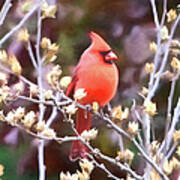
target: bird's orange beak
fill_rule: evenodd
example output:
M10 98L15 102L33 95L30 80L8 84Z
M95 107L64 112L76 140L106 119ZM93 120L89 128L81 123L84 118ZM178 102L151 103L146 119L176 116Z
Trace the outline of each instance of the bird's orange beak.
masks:
M116 54L114 52L110 51L105 57L105 60L108 61L113 60L117 60L118 58Z

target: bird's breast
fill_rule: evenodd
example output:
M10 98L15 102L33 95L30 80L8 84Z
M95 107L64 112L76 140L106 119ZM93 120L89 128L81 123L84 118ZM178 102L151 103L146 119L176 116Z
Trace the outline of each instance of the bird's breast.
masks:
M82 69L78 72L78 76L80 77L76 85L75 90L80 88L84 88L87 93L87 95L81 100L80 101L81 104L90 104L95 101L102 105L102 106L108 103L114 96L116 92L118 84L118 71L116 66L114 65L116 64L97 64L93 65L93 64Z

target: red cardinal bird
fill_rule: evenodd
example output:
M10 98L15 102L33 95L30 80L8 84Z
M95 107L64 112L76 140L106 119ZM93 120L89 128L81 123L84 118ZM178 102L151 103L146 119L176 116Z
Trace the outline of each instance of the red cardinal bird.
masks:
M83 105L91 104L91 106L93 102L98 102L99 105L102 106L106 105L114 96L116 92L118 84L118 71L116 65L112 62L118 58L112 51L111 47L97 34L91 31L89 34L92 42L88 49L86 49L82 55L78 64L75 69L75 71L72 80L67 89L66 96L73 97L74 92L78 89L83 88L87 95L78 101L78 102ZM84 130L89 130L91 125L91 113L79 108L77 114L76 120L76 124L75 128L76 128L80 135ZM79 141L74 141L73 143L72 150L70 154L70 159L75 160L78 158L86 158L87 147Z

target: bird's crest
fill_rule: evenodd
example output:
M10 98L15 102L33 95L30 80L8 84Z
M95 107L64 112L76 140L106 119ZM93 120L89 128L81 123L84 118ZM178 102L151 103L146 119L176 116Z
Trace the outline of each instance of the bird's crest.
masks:
M105 41L105 40L96 33L92 31L88 33L90 34L89 35L92 41L91 46L92 47L94 47L92 48L98 50L102 51L106 51L111 50L111 48Z

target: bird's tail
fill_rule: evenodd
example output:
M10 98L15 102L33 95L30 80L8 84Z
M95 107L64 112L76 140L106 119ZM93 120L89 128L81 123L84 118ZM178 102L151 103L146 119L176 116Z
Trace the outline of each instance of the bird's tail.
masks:
M76 125L75 127L79 134L80 134L85 130L89 130L91 125L91 116L90 112L88 112L82 109L78 109L76 120ZM88 152L88 150L86 146L79 141L74 141L72 147L72 149L69 156L70 158L70 160L74 161L79 158L87 158L86 152Z

